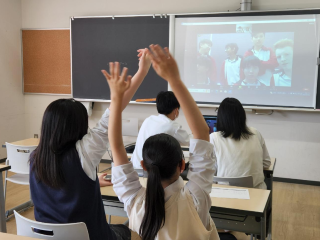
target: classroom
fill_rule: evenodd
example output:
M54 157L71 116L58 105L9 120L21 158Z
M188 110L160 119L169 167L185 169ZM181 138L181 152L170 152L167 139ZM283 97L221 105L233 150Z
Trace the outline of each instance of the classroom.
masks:
M225 1L209 0L192 1L102 0L0 0L0 239L107 239L147 239L157 236L161 239L175 239L169 236L184 236L183 239L193 239L195 235L204 234L200 239L238 239L309 240L320 239L320 160L320 59L320 0L314 0L229 0ZM196 228L190 217L189 224L174 220L189 213L176 210L167 211L167 203L175 202L169 198L178 183L181 189L189 189L186 195L178 195L188 199L201 227ZM179 162L169 170L158 162L147 161L146 138L152 149L153 134L163 142L163 151L157 150L157 160L172 148ZM223 120L230 119L231 113L223 116L223 104L238 104L238 115L249 128L243 129L237 140L234 131L226 137L218 131L226 133ZM55 165L47 159L48 169L31 160L40 160L49 144L53 158L70 158L60 153L66 151L77 159L79 164L67 161L61 165ZM77 123L46 121L44 117L50 106L75 119ZM18 172L21 165L10 162L9 155L25 155L24 168L29 170L29 158L35 173ZM63 202L83 210L87 224L72 220L72 211ZM236 157L244 158L259 170L246 174ZM83 130L77 143L57 133L58 129L69 133ZM175 133L157 132L163 122L175 124ZM258 138L259 150L250 152L249 146L239 143ZM150 202L143 200L143 194L151 194L147 186L152 182L152 190L159 194ZM133 76L130 87L124 73L119 77L119 68L128 68L128 74ZM170 112L161 110L161 93L166 105L172 97ZM77 169L51 183L52 176L59 176L70 168ZM173 226L168 226L171 221L184 225L186 229L179 231ZM70 193L58 190L67 181ZM80 194L86 202L77 201L71 194ZM254 157L263 154L260 165L256 165ZM146 208L142 211L136 201L142 201ZM36 172L39 168L49 170L47 174ZM169 48L171 56L157 45ZM202 133L209 127L210 136ZM44 131L47 123L53 129ZM56 142L52 141L51 135L60 139ZM153 182L155 174L161 181ZM63 102L58 99L76 99ZM86 128L80 122L80 113ZM165 218L167 225L160 226ZM256 52L255 45L262 47ZM149 225L147 216L154 224Z

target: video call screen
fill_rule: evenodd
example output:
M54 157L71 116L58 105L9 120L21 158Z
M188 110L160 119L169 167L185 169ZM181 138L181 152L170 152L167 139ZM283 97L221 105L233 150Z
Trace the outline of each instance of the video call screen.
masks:
M195 100L199 103L220 103L225 97L234 97L240 100L244 105L254 105L300 107L315 107L316 90L318 74L317 59L319 55L319 33L320 15L275 15L273 16L241 16L219 17L179 17L175 19L175 49L174 54L178 63L182 78Z

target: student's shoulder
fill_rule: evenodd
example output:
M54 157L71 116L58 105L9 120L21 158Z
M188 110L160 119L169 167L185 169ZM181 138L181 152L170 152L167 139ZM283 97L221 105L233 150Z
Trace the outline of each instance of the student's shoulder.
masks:
M259 133L259 129L258 131L257 129L253 127L249 127L250 132L254 135L258 137L260 139L262 136L260 132Z

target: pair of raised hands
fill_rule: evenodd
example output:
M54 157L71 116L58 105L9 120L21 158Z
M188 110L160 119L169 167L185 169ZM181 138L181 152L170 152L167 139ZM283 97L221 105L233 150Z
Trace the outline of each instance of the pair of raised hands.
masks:
M168 48L163 49L158 45L150 45L150 49L138 50L139 54L138 55L140 61L139 65L141 68L143 64L148 65L150 60L153 67L157 74L164 79L170 83L181 80L180 79L179 71L176 62L169 52ZM131 83L132 76L127 76L128 68L123 68L120 75L120 65L118 62L112 63L112 61L109 65L109 72L102 70L102 72L107 80L110 88L111 94L111 101L113 97L122 97L129 88Z

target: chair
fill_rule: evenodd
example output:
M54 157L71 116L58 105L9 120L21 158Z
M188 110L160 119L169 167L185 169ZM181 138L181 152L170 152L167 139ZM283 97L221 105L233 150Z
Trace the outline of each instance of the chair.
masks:
M6 143L7 155L6 165L10 165L11 167L10 171L16 173L15 175L8 177L8 171L5 172L4 196L6 200L6 196L7 182L8 181L18 184L25 185L29 185L29 162L30 154L31 154L33 150L35 150L37 146L21 146L15 145L8 143ZM14 208L18 211L29 207L33 205L31 201L29 201L25 203ZM13 214L13 209L11 209L6 212L7 217L12 214Z
M229 183L230 186L235 186L242 187L253 188L253 180L252 176L238 177L228 177L230 178L222 177L218 177L214 176L213 181L214 182L225 182Z
M89 236L88 231L86 225L82 222L78 223L62 224L51 224L34 221L26 218L22 216L18 213L14 211L16 221L17 231L17 235L36 238L55 240L89 240Z

